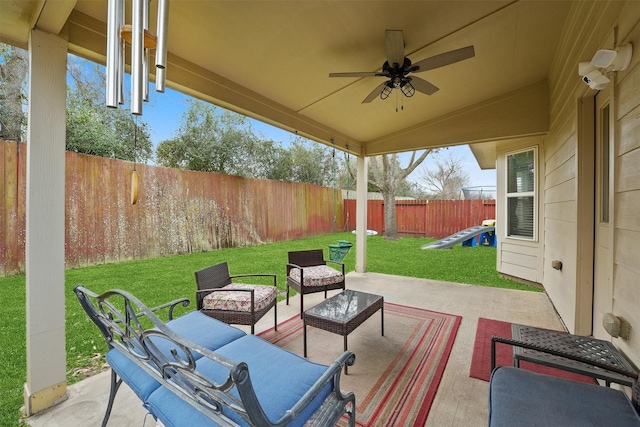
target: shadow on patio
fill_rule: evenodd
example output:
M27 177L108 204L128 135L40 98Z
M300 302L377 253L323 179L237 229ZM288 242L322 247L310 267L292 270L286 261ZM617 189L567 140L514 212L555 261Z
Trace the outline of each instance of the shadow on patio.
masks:
M460 327L440 385L425 425L430 426L482 426L487 424L487 401L488 383L468 376L478 318L483 317L553 329L563 329L562 324L546 294L542 293L510 290L370 273L351 273L347 275L347 288L383 295L386 302L417 307L440 312L462 316ZM49 427L99 425L105 411L109 390L109 373L105 372L69 387L69 399L61 404L29 419L28 424L34 427L43 426ZM146 413L138 398L124 385L118 393L108 425L113 426L142 426ZM299 313L299 298L293 297L289 307L282 301L278 306L279 323ZM256 333L271 328L273 324L273 317L266 315L256 326ZM321 301L322 293L306 295L305 305L309 307ZM146 420L146 427L155 425L150 415ZM341 347L342 340L336 335L336 346Z

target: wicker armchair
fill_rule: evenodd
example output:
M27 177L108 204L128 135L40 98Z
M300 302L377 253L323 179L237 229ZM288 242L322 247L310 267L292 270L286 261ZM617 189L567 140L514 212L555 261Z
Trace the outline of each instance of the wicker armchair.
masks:
M290 287L294 288L300 295L300 314L302 318L304 295L306 294L324 291L326 299L328 290L345 289L345 280L344 263L335 261L325 261L323 255L322 249L312 249L314 250L292 251L288 253L288 263L286 269L287 273L286 288L286 303L289 304L289 291ZM327 262L333 263L339 266L341 270L339 271L327 266Z
M274 310L274 328L277 329L277 291L275 274L254 274L230 275L227 263L223 263L195 272L197 287L196 295L197 309L207 315L229 324L251 325L251 334L254 334L255 325L272 307ZM271 277L274 285L261 285L233 283L233 279L241 278L244 277Z

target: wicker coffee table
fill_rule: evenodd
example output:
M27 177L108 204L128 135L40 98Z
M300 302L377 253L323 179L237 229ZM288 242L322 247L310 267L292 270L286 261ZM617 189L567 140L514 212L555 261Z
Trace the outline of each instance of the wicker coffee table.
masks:
M303 319L304 357L307 357L307 326L315 327L330 332L344 336L344 350L347 351L347 336L360 325L377 311L381 310L381 329L383 337L384 335L384 319L383 296L350 290L346 290L326 300L304 312Z

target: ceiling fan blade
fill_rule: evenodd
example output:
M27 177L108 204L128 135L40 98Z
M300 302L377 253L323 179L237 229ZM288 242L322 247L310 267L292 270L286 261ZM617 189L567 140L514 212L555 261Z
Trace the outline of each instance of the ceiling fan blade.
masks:
M387 80L376 87L362 102L363 103L369 103L373 101L374 99L378 97L387 83Z
M368 77L383 76L385 75L378 72L336 72L334 73L329 73L329 77Z
M385 35L386 46L387 60L390 66L397 64L401 67L404 63L404 57L405 59L404 50L405 46L404 45L403 33L402 30L386 30Z
M409 71L412 72L421 72L434 69L461 61L475 56L474 46L468 46L463 48L458 49L443 53L417 62L412 65Z
M439 88L427 81L423 79L413 76L410 81L410 84L418 91L428 95L431 95L439 90Z

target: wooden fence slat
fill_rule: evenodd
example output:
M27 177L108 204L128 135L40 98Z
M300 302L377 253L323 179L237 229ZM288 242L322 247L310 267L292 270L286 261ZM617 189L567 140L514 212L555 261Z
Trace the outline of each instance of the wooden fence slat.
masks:
M6 243L6 270L13 273L18 267L18 261L16 257L19 245L18 238L20 235L20 222L18 216L19 191L18 187L19 183L17 181L19 174L19 160L16 156L16 142L10 142L5 150L5 178L4 203L6 211L5 219L6 235L5 241Z

